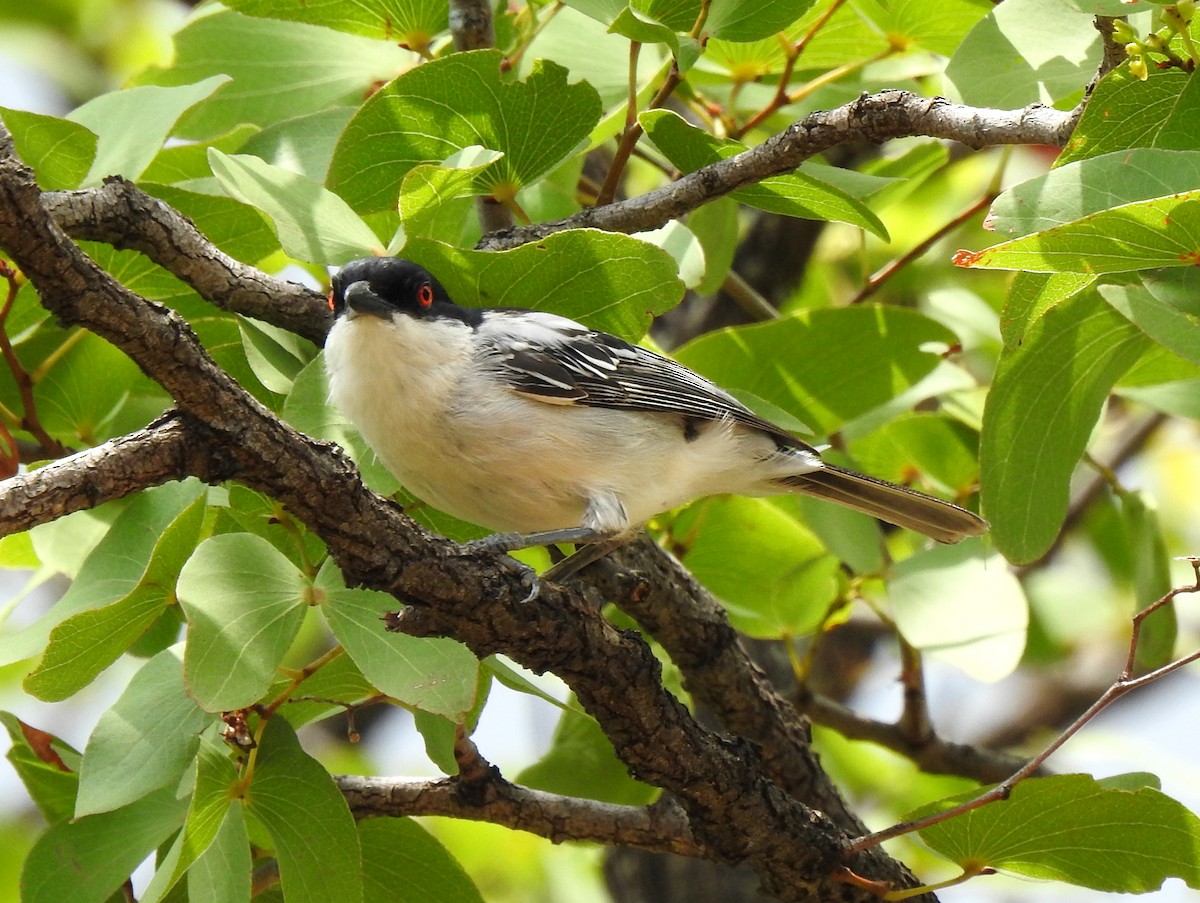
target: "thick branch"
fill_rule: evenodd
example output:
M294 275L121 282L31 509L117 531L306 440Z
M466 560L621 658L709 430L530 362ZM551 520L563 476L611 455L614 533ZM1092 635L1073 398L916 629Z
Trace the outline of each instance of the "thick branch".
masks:
M1017 111L1001 111L954 104L941 98L924 98L902 90L866 95L833 110L812 113L753 148L689 174L670 185L615 204L590 208L561 220L523 227L485 237L477 246L484 250L506 250L568 228L591 228L629 233L654 229L732 191L791 170L812 157L841 144L864 141L879 142L902 137L925 136L958 141L975 148L1006 144L1043 144L1063 147L1075 123L1074 114L1036 104Z
M298 284L272 277L225 254L205 238L187 217L123 179L113 176L99 189L45 193L42 202L61 228L76 238L103 242L119 249L135 249L194 288L199 294L219 308L270 322L322 345L330 322L330 310L320 294Z
M66 458L57 460L37 470L18 475L0 483L0 536L23 531L79 510L95 508L99 504L190 475L196 475L210 482L220 482L232 473L232 463L217 450L198 443L185 417L173 412L143 429Z
M379 816L444 816L489 822L538 835L557 843L569 840L587 840L604 844L620 844L645 850L691 856L705 855L692 837L686 817L679 807L665 802L645 807L625 806L562 796L515 785L502 780L489 782L487 797L467 800L456 779L428 780L341 775L334 778L356 818Z

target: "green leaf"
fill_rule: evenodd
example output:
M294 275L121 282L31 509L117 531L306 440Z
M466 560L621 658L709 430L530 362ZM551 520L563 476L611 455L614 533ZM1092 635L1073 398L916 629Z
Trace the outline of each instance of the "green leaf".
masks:
M356 110L356 106L340 105L292 118L266 127L245 141L237 150L241 153L258 157L273 165L300 173L317 182L324 182L338 138Z
M671 529L675 541L687 548L682 560L689 570L724 603L736 629L757 639L809 633L818 626L837 592L838 560L828 554L816 537L781 505L762 499L719 497L704 500L693 505L675 519Z
M993 525L991 535L998 549L1014 564L1036 560L1052 543L1066 515L1070 477L1084 450L1107 395L1117 380L1151 344L1139 330L1088 291L1075 295L1048 312L1031 327L1023 344L1002 354L984 415L980 454L983 510Z
M230 533L205 539L184 567L178 581L178 594L189 624L184 671L189 692L206 711L218 712L247 707L260 699L268 688L303 619L308 582L292 563L265 540L252 534Z
M1020 108L1034 102L1050 104L1078 95L1088 82L1100 61L1100 37L1083 14L1064 5L1043 0L1008 0L992 9L956 46L945 73L963 103L1005 109Z
M1100 285L1097 289L1102 298L1150 338L1186 360L1200 364L1200 315L1181 310L1164 300L1143 285Z
M688 227L701 243L706 264L703 278L694 290L699 295L713 295L720 289L730 271L737 245L738 233L737 203L729 198L720 198L690 213L687 220Z
M246 827L242 802L235 800L229 805L215 839L196 860L188 871L188 903L250 903L252 870L251 846Z
M274 842L283 891L288 903L354 903L363 899L362 860L355 824L344 798L324 768L302 750L293 731L284 719L272 718L268 723L261 742L253 781L246 798L247 810L260 821Z
M652 317L677 304L683 292L675 261L666 252L646 242L625 235L589 230L567 230L550 235L546 240L499 253L465 250L422 239L410 240L404 252L434 273L457 302L468 306L523 307L549 311L634 341L644 335Z
M204 490L199 481L189 480L144 491L131 500L87 558L69 589L50 611L21 632L0 639L0 662L7 663L27 658L44 647L54 626L78 613L98 609L124 598L136 589L146 573L155 549L163 532ZM63 541L74 538L78 542L78 534L51 531L48 535Z
M165 856L160 858L154 875L141 898L141 903L155 903L164 898L198 859L202 858L229 818L230 810L237 808L236 819L241 820L239 776L230 759L228 748L218 743L211 732L198 744L199 752L195 757L195 779L186 823ZM244 880L248 883L250 868L247 848Z
M902 483L911 479L914 472L923 474L942 491L954 496L967 495L977 482L979 470L978 461L977 436L958 421L944 414L915 413L901 415L852 443L851 450L862 468L874 476Z
M42 424L48 432L72 445L90 446L106 441L114 430L114 419L120 411L121 403L133 389L141 374L136 365L116 347L89 332L65 349L64 354L55 361L35 387L34 396Z
M322 110L335 103L359 103L370 85L389 79L411 63L411 54L390 43L336 32L307 24L249 17L232 12L220 12L195 19L175 35L175 62L170 68L146 71L139 79L142 84L185 85L222 72L234 80L218 94L189 113L175 132L182 138L203 139L225 134L244 122L263 126Z
M261 321L243 318L238 323L246 358L256 376L270 391L283 395L291 391L295 379L303 368L315 357L315 350L311 343L286 330Z
M535 65L525 81L513 83L501 77L502 53L488 50L454 54L410 70L374 94L349 123L336 149L328 182L355 210L369 212L394 207L403 178L411 168L424 163L438 163L466 147L480 146L504 153L504 158L481 174L480 193L509 197L555 167L586 139L601 114L600 98L587 83L567 84L567 70L547 60ZM469 108L460 102L466 95L473 99Z
M78 783L79 754L58 737L33 727L9 712L0 712L0 719L8 733L11 746L5 755L24 785L29 795L47 822L54 824L70 819L74 809Z
M13 136L14 146L21 160L34 169L39 186L46 191L78 188L88 171L97 149L97 136L88 128L66 119L4 107L0 107L0 117Z
M1000 235L1024 235L1049 229L1116 206L1185 192L1200 184L1200 151L1180 151L1135 147L1057 167L1044 175L1028 180L1001 194L993 204L987 219L988 226Z
M434 237L442 208L454 201L477 194L476 178L501 157L499 152L479 147L466 149L454 155L442 165L421 164L413 168L404 176L399 197L399 210L405 233L411 237Z
M976 252L958 252L954 262L961 266L1043 272L1066 272L1093 275L1099 273L1116 273L1159 267L1200 265L1200 189L1127 204L1099 212L1063 225L1025 236Z
M187 803L176 798L175 788L164 788L123 808L53 825L38 839L26 860L21 879L22 900L29 903L103 903L129 878L136 866L182 825Z
M765 179L755 185L732 192L730 196L739 202L775 213L809 219L840 221L861 227L887 241L887 229L865 204L820 178L825 167L803 164L790 174ZM691 172L746 150L747 146L737 141L718 138L687 124L679 115L667 110L651 110L640 115L639 120L648 136L672 164L684 172Z
M1088 101L1081 119L1057 163L1060 167L1078 160L1139 147L1149 147L1182 150L1200 150L1200 134L1194 126L1200 113L1200 81L1176 69L1151 71L1144 82L1130 75L1126 64L1104 77Z
M178 573L198 542L206 505L203 487L193 482L194 498L187 507L164 528L152 551L144 572L132 590L120 599L108 605L79 613L54 626L41 661L23 682L26 691L46 701L58 701L66 698L89 684L147 631L173 601Z
M298 5L284 4L276 0L231 0L227 5L245 14L294 20L359 35L399 43L420 52L426 50L434 36L446 30L449 25L446 0L306 0Z
M563 711L555 731L550 750L540 761L522 771L516 779L519 784L553 793L624 805L645 805L655 797L657 789L634 780L617 757L610 741L592 718L575 707Z
M70 113L71 120L90 129L98 138L96 155L83 184L89 186L99 185L104 177L117 174L136 180L149 165L173 131L178 120L189 109L207 98L230 79L227 75L213 75L195 83L170 87L143 85L101 95Z
M183 685L182 650L176 647L162 652L147 662L133 677L114 705L102 714L88 741L80 771L79 791L74 815L80 817L114 809L132 802L161 787L175 787L195 757L201 730L213 720L187 696Z
M705 25L705 31L712 36L733 42L749 42L767 38L784 30L812 7L814 0L713 0Z
M350 208L341 198L303 175L271 165L248 155L227 155L210 148L209 159L214 174L224 190L232 197L261 210L271 218L284 250L288 255L303 261L326 266L340 265L348 260L383 253L382 244L376 235Z
M479 663L471 652L456 641L439 637L421 638L388 631L382 621L384 614L397 606L396 599L383 593L346 588L341 573L331 560L326 561L313 584L323 598L322 611L333 633L368 679L381 691L404 703L460 722L474 704Z
M706 265L703 246L689 228L675 219L659 229L636 233L636 237L663 249L675 259L680 279L687 288L694 289L699 285L705 273Z
M1018 272L1013 280L1000 322L1001 333L1006 351L1014 350L1021 342L1030 326L1048 311L1086 289L1095 282L1095 277L1071 273L1038 273Z
M923 549L895 565L887 592L897 629L912 646L958 667L977 680L994 682L1008 676L1018 665L1024 652L1029 609L1020 583L997 555L987 553L984 539L970 539L953 546L939 546ZM963 605L962 587L973 586L971 605Z
M413 820L405 818L380 818L358 821L357 826L362 849L364 872L364 903L484 903L481 894L462 867L446 848Z
M675 358L725 387L747 390L784 409L821 434L833 432L846 422L873 410L920 382L938 365L940 357L926 348L955 343L955 337L948 329L914 311L887 307L861 307L808 311L767 323L727 329L705 335L676 351Z
M938 853L967 868L991 867L1038 879L1059 881L1113 893L1144 893L1159 889L1166 878L1179 877L1194 889L1200 887L1200 819L1177 802L1151 787L1129 790L1103 784L1086 775L1063 775L1023 780L1014 789L1009 800L993 803L920 831L922 839Z

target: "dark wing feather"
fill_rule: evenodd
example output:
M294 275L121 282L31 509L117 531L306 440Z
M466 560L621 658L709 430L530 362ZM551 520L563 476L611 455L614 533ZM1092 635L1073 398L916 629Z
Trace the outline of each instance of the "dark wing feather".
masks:
M507 325L501 314L485 327L484 358L495 374L522 395L551 403L655 412L708 421L732 420L768 433L783 446L808 449L808 444L753 413L727 392L677 362L603 332L589 330L572 321L546 314L524 315L519 325L511 319Z

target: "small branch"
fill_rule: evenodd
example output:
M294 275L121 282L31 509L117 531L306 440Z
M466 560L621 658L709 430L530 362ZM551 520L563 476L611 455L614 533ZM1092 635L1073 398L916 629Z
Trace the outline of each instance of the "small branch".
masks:
M9 369L20 395L23 412L19 426L29 432L38 443L44 457L58 458L70 453L64 445L45 431L37 414L36 402L33 394L34 382L17 357L7 333L7 321L19 290L16 271L0 260L0 278L8 282L8 289L3 303L0 307L0 353ZM9 450L14 468L19 456L14 439ZM12 437L5 429L5 434L10 441Z
M131 182L113 176L99 189L44 193L42 203L63 230L75 238L104 242L118 249L135 249L182 280L218 308L258 319L289 330L322 345L332 317L322 294L295 283L274 278L223 253L197 230L192 222L166 203L145 193Z
M903 703L902 710L897 726L909 744L919 748L926 745L934 738L934 731L930 718L926 694L922 659L920 652L897 633L902 667L900 679L903 690Z
M862 303L871 297L891 279L909 265L921 257L940 240L951 233L983 211L989 208L998 195L998 190L991 189L974 203L940 227L911 249L870 276L862 288L846 304L855 305Z
M234 470L231 460L217 450L206 447L190 429L189 418L174 411L141 430L0 482L0 536L20 532L80 510L93 508L103 503L194 474L212 482L219 482Z
M831 728L848 739L872 742L908 758L924 773L962 776L984 783L992 783L1002 780L1025 763L1023 758L971 745L951 742L934 735L921 744L914 744L897 725L867 718L840 704L821 695L807 692L798 703L799 708L815 723Z
M489 782L486 798L477 799L475 794L463 795L460 779L427 780L340 775L334 778L356 818L418 816L445 816L492 823L542 836L554 842L586 840L604 844L620 844L651 851L703 857L707 854L692 836L685 813L675 803L661 802L645 807L624 806L563 796L514 785L500 778Z
M1147 616L1171 602L1179 595L1200 592L1200 557L1188 557L1196 578L1193 584L1173 589L1134 616L1126 666L1115 682L1044 749L998 785L970 800L945 810L860 837L847 847L847 855L874 847L887 840L941 823L988 804L1007 799L1016 785L1032 775L1059 749L1102 711L1118 699L1130 692L1162 678L1200 659L1200 649L1139 677L1132 676L1142 623Z
M569 228L594 228L628 233L655 229L710 201L768 177L790 172L805 160L841 144L853 141L881 142L900 137L925 136L955 140L975 148L1011 144L1065 145L1074 122L1072 114L1038 104L1017 111L1001 111L954 104L940 98L923 98L902 90L866 95L833 110L812 113L757 146L686 175L672 184L621 202L587 208L571 217L485 236L476 247L483 250L506 250Z

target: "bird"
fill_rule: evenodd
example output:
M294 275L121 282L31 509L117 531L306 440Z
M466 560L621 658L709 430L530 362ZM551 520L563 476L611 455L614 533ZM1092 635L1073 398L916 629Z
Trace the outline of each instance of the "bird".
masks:
M332 277L329 303L335 317L323 348L331 401L358 431L383 464L412 495L438 509L496 532L466 545L469 549L503 552L540 545L575 543L580 551L551 571L561 581L630 538L648 519L697 499L718 494L762 496L794 492L829 500L947 544L987 532L987 521L961 506L824 461L817 448L753 412L718 385L668 357L553 313L524 309L459 306L429 270L399 257L371 257L348 262Z

